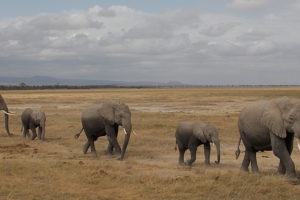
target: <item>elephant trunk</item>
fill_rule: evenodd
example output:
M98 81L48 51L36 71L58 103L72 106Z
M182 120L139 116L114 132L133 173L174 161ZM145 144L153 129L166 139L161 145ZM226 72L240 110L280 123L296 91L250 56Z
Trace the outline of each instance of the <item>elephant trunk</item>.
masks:
M217 160L214 162L217 164L221 163L220 162L220 141L219 140L215 140L214 143L216 147L217 153Z
M130 136L132 131L132 127L130 124L129 126L125 126L125 135L124 142L122 148L120 160L123 160L125 154L130 138Z
M7 113L9 113L8 109L9 108L5 105L3 109L6 113L4 115L5 119L5 129L8 135L11 136L12 135L9 130L9 115Z
M9 130L9 118L8 114L4 114L5 116L5 129L8 135L11 136L12 135Z

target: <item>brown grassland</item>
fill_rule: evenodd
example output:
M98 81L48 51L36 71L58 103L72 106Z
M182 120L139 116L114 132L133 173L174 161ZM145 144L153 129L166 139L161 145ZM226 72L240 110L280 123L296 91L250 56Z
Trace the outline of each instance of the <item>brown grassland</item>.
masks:
M183 199L194 200L209 199L255 199L259 200L280 199L300 199L300 186L291 184L284 176L276 175L278 160L271 152L262 152L257 154L258 162L261 172L257 174L246 173L239 170L244 154L240 155L239 159L235 160L235 152L238 139L237 122L238 114L244 105L254 100L285 96L300 98L300 87L254 87L252 88L169 88L147 89L106 89L84 90L51 90L17 91L0 91L11 111L18 112L15 116L10 117L10 127L13 137L8 137L4 130L3 116L0 117L0 200L51 200L66 200L121 199L125 200L138 199L162 199L167 200ZM111 100L120 100L127 103L131 107L133 126L138 135L132 135L124 161L119 161L105 156L107 138L99 138L96 143L98 157L94 157L89 153L83 156L82 147L86 140L84 133L77 141L73 137L81 128L80 116L83 109L91 104ZM213 163L216 158L216 151L212 146L211 167L204 167L203 146L198 147L197 159L192 168L177 165L178 153L174 151L175 139L174 134L177 123L184 119L201 120L206 121L217 126L220 132L221 146L221 165ZM45 142L33 141L21 138L21 127L20 114L27 107L40 108L46 112L47 117ZM297 173L300 176L300 151L295 148L292 157L296 165ZM118 139L122 143L123 133ZM186 157L190 156L187 150Z

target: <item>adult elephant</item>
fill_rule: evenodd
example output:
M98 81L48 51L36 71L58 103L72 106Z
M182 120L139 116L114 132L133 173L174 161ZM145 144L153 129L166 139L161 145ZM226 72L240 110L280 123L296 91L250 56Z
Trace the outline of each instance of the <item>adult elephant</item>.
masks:
M38 139L40 140L44 140L45 138L45 131L46 121L46 117L45 113L39 110L34 110L30 108L26 108L21 115L22 126L23 132L23 136L26 137L30 137L29 130L30 129L32 133L31 139L33 140L38 136ZM36 128L40 128L38 130L38 135L36 134Z
M206 165L210 165L210 143L214 143L216 147L217 153L217 161L214 163L220 163L220 143L218 131L215 127L206 123L199 121L182 121L177 127L175 135L176 139L176 144L179 150L179 163L180 165L184 164L184 154L187 149L189 149L191 153L191 159L187 161L187 164L191 166L196 159L196 155L197 147L202 144L204 145L205 163ZM176 151L176 145L175 148Z
M9 130L9 115L13 115L13 113L9 112L7 105L4 99L0 93L0 110L4 113L5 121L5 129L9 137L10 136L12 135Z
M107 153L110 157L114 154L121 160L123 159L127 148L132 130L131 117L131 112L128 106L121 102L106 102L101 104L93 105L83 111L81 117L82 125L82 129L79 133L75 135L75 138L78 138L83 130L84 130L88 140L83 148L84 155L90 146L92 153L96 154L96 150L94 144L98 137L104 136L106 135L109 142L107 149ZM125 137L122 149L121 149L117 140L119 126L123 126L125 133Z
M240 135L245 147L245 155L242 164L241 169L247 171L250 163L251 163L252 172L257 172L259 171L256 158L256 152L263 151L272 150L275 156L280 159L278 170L279 174L285 174L292 180L297 181L295 166L290 156L292 152L294 136L298 138L300 137L300 100L286 97L279 98L268 100L263 100L255 102L245 107L241 112L239 116L238 125ZM237 159L240 152L239 145L236 153Z

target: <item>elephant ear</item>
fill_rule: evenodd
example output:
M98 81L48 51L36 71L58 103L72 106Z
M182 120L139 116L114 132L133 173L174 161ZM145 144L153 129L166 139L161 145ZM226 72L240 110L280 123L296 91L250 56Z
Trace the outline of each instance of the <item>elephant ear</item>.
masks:
M114 105L111 103L110 103L106 102L108 103L103 103L101 107L99 108L98 112L100 115L100 116L104 118L104 119L108 124L113 125L115 122L115 112Z
M203 127L197 124L195 126L194 124L193 131L193 135L197 138L203 143L207 143L207 140L204 133L203 128Z
M262 115L262 124L269 128L270 131L274 134L281 138L286 138L286 131L284 125L284 121L282 117L282 114L279 108L276 104L272 103L271 103L267 105L266 106Z

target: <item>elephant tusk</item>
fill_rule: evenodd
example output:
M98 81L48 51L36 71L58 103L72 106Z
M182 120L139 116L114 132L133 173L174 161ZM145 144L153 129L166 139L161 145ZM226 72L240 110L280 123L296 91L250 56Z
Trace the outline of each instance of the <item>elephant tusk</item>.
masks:
M133 134L136 135L137 135L135 131L133 129Z
M124 127L123 130L125 134L126 136L127 134L126 129Z
M1 110L4 114L11 115L15 115L15 113L9 112L4 111L6 110Z
M300 151L300 142L299 144L300 140L300 139L297 139L298 148Z

